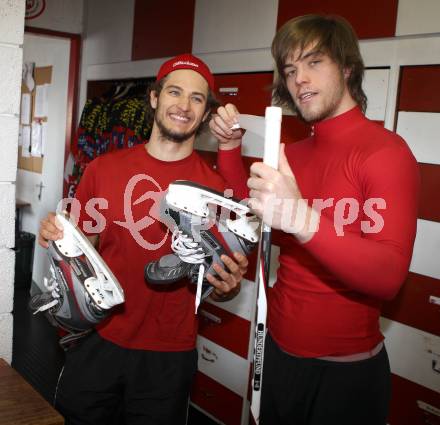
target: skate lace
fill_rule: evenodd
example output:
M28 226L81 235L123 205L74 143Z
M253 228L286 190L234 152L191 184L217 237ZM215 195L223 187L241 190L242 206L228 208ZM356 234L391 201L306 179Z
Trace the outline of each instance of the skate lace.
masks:
M51 298L48 298L48 302L39 307L34 313L35 314L45 311L57 305L60 301L61 296L60 293L60 288L58 283L56 279L55 272L51 266L50 269L50 274L51 274L49 278L44 277L43 281L44 285L47 290L47 293L50 293Z
M195 302L195 311L196 314L201 301L201 296L205 267L203 264L206 254L196 241L191 237L187 235L177 228L173 233L171 247L178 257L184 262L194 264L200 264L198 272L197 287Z
M187 235L180 230L176 229L172 235L172 240L171 247L173 251L177 254L182 261L193 264L202 264L206 255L201 247L199 247L199 243L195 242L193 238Z

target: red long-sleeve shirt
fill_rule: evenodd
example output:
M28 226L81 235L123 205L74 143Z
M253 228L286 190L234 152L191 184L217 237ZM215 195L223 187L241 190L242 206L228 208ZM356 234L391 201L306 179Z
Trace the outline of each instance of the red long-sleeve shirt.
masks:
M280 245L279 267L276 284L269 297L268 326L272 336L282 349L293 354L310 357L350 354L369 350L383 339L378 322L382 300L392 298L398 291L408 271L416 230L417 206L419 183L417 163L403 139L364 117L357 107L343 114L314 125L314 136L286 147L286 154L303 198L312 206L314 199L330 200L331 206L322 210L319 229L310 241L304 244L299 243L293 235L274 231L274 242ZM237 195L246 196L244 183L246 176L239 157L239 149L219 152L219 170ZM356 204L360 210L352 223L342 226L340 219L348 214L347 201L351 203L352 213L356 213ZM383 227L378 233L367 233L361 222L380 227L383 219ZM363 207L374 198L384 199L378 205L373 203L367 216Z
M92 161L87 168L76 193L76 198L82 207L79 217L80 227L88 234L99 234L99 252L122 286L125 293L125 303L114 311L110 319L98 325L98 331L102 337L125 348L159 351L185 351L195 348L197 332L197 317L194 312L195 286L183 280L167 288L146 284L144 280L144 268L147 263L154 261L171 252L170 241L171 237L165 225L155 217L159 212L158 204L169 184L175 180L183 179L206 185L217 191L223 190L225 182L201 158L196 152L183 159L175 161L162 161L150 156L142 144L134 147L106 154ZM102 229L87 230L87 221L94 225L98 222ZM98 197L101 201L97 207L95 201ZM97 219L97 211L102 215Z

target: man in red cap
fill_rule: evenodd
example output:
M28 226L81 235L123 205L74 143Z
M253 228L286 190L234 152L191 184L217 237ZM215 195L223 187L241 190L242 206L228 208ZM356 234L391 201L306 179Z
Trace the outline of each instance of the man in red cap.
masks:
M177 425L186 423L190 385L197 368L197 354L196 349L197 321L194 312L194 286L184 281L172 287L153 287L144 283L144 266L171 252L169 237L164 225L147 215L161 194L173 180L183 179L210 186L213 190L224 191L224 182L194 151L195 136L209 120L211 108L217 104L213 96L214 80L208 66L195 56L184 54L165 62L161 67L149 92L148 116L153 122L151 138L147 144L97 157L87 168L76 193L76 198L83 206L92 198L105 198L105 207L98 210L102 218L101 229L87 232L87 224L95 218L82 208L79 218L79 224L125 289L125 304L107 320L98 326L96 331L66 352L65 366L60 376L56 397L56 406L65 416L67 424L107 425L120 422L118 415L122 414L126 425L147 424L162 424ZM216 288L211 297L218 300L227 300L238 292L240 281L247 268L247 259L242 255L234 254L235 258L221 257L227 270L215 266L218 278L208 275L207 279ZM49 240L56 240L62 237L62 232L52 213L41 224L38 243L47 248ZM136 203L144 194L150 194L149 199ZM126 213L127 205L131 213L130 221Z

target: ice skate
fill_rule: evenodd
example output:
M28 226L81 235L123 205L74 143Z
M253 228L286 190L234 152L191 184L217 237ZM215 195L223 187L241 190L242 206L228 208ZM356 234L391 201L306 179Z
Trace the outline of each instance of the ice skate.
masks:
M251 215L248 207L237 200L223 197L223 195L208 188L188 181L177 181L170 184L167 194L162 206L161 216L169 228L173 231L171 247L174 253L163 257L159 260L147 264L145 271L145 279L151 284L171 284L187 276L193 283L197 283L196 306L212 292L213 288L205 277L207 273L217 276L213 266L215 262L223 267L221 256L225 254L232 257L232 253L237 252L247 256L258 243L258 233L259 223L255 216ZM230 218L231 212L236 218Z
M57 213L57 218L64 227L64 237L58 241L49 241L48 255L50 263L49 275L44 281L44 285L47 291L32 297L28 305L35 313L44 312L51 323L71 333L76 334L82 333L91 329L109 315L112 307L124 302L124 295L123 290L112 272L90 242L79 229L70 222L66 215Z

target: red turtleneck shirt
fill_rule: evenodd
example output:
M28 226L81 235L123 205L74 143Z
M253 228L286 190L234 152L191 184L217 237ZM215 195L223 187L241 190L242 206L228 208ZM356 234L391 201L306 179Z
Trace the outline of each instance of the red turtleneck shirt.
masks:
M314 199L328 200L329 207L322 210L319 228L310 241L304 244L299 243L293 235L275 231L273 241L280 246L279 266L276 283L269 297L268 326L270 334L282 349L293 354L308 357L337 356L369 351L383 339L379 326L381 301L395 297L408 272L416 230L417 204L419 182L417 163L403 139L364 117L359 107L342 114L314 125L314 135L299 142L286 146L286 154L303 198L312 206ZM246 196L247 191L244 185L247 177L241 162L239 149L219 152L218 168L237 195ZM339 219L348 215L348 202L355 217L352 223L344 225ZM369 233L367 229L373 227L380 232ZM365 213L363 208L372 202L370 209ZM374 198L384 199L376 204Z

